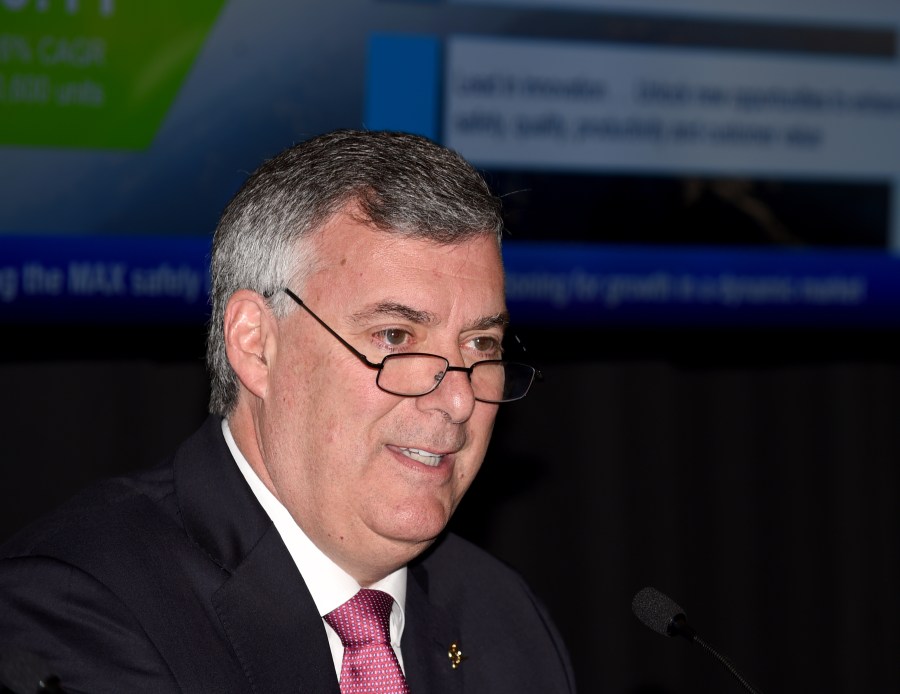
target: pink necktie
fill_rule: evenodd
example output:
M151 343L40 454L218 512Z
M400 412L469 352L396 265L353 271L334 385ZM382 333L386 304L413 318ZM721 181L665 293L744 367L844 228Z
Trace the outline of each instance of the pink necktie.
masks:
M338 635L345 649L341 668L340 687L342 694L409 694L409 689L390 642L389 619L393 604L393 598L385 592L362 588L355 596L323 617Z

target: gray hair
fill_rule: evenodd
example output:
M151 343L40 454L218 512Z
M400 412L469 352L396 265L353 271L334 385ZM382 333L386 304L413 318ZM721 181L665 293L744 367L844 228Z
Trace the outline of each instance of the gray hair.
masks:
M238 382L226 356L223 327L224 311L229 298L239 289L249 289L269 298L275 315L282 318L290 309L280 290L290 283L302 284L315 270L315 244L308 242L333 216L353 204L365 223L379 230L450 245L460 243L480 235L493 234L499 246L503 227L499 199L493 195L481 175L459 155L420 136L405 133L345 130L328 133L297 144L268 161L251 175L227 206L214 233L211 262L211 316L207 341L207 366L210 376L210 411L227 417L237 404Z

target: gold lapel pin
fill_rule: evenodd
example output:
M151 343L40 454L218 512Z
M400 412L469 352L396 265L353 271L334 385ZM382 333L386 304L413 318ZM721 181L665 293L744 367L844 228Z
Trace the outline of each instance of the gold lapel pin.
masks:
M448 654L452 669L457 669L463 660L467 658L463 653L456 642L450 643Z

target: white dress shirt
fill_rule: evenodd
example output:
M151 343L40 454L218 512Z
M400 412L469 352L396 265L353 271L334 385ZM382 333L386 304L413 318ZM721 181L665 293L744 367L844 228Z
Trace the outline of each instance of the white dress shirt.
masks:
M227 444L240 470L255 496L271 520L283 540L311 594L320 616L324 616L347 601L360 590L361 586L348 574L320 550L303 531L280 501L275 497L259 478L239 449L230 431L227 420L223 419L222 430ZM405 619L404 613L405 607L407 572L406 567L402 567L383 579L367 587L383 591L391 595L394 600L390 621L391 644L403 669L403 663L400 646ZM336 672L339 679L344 648L337 634L323 619L322 624L327 634Z

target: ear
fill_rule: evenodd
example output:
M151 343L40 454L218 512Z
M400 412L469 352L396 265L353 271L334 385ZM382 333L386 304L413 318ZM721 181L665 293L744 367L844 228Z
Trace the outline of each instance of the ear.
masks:
M268 387L269 365L275 354L277 331L277 323L272 314L264 297L257 293L249 290L239 290L232 295L226 305L224 315L224 333L226 352L231 366L238 378L245 388L258 398L265 399Z

